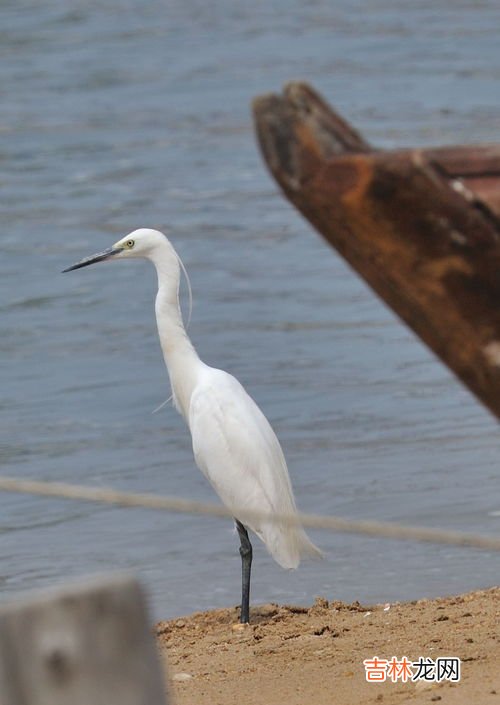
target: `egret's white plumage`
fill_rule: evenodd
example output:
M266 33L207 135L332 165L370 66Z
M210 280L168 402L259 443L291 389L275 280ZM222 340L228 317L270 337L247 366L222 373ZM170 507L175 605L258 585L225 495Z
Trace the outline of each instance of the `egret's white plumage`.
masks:
M284 456L277 438L268 421L254 401L235 378L222 370L207 367L200 372L198 383L192 394L189 412L189 426L191 430L194 454L198 467L210 482L223 502L241 522L257 534L264 543L275 560L284 568L295 568L299 565L301 553L316 551L301 527L283 525L270 521L253 521L247 518L246 509L256 512L284 515L293 515L296 510L292 489Z
M186 421L191 432L194 455L199 468L237 520L257 534L277 562L285 568L296 568L303 554L321 555L299 525L285 525L265 520L257 521L247 516L245 510L284 515L295 515L296 507L285 459L279 441L265 416L237 379L225 371L208 366L200 360L184 328L179 303L180 270L179 259L169 240L159 230L139 229L117 242L111 249L80 262L71 269L109 258L115 260L134 257L147 258L155 265L158 277L158 290L155 307L160 342L170 379L174 404Z

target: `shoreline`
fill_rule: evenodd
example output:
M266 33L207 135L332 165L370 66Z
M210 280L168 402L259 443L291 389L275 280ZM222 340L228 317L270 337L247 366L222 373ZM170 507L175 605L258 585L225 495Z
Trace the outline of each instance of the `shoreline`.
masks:
M436 701L444 705L493 705L500 700L500 587L494 587L461 595L382 605L362 605L356 602L350 604L318 598L311 607L270 604L252 607L250 625L238 625L238 608L218 609L158 623L155 629L162 661L166 664L171 698L178 705L258 705L304 705L379 703L399 705L408 702L417 705ZM430 682L422 679L392 682L388 676L385 682L367 682L364 661L375 657L388 660L395 656L400 660L405 655L412 663L421 657L429 659L456 657L461 661L461 678L459 682Z

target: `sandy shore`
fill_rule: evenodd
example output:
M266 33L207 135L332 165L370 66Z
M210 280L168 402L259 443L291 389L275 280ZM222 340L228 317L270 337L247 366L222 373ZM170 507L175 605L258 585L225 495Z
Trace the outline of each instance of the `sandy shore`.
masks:
M412 602L370 606L327 601L320 598L309 608L269 604L253 608L251 625L237 625L237 609L223 609L159 623L156 628L159 648L167 663L172 700L178 705L318 705L333 703L340 705L422 703L439 702L443 705L494 705L500 702L500 587L458 596ZM374 657L389 660L395 655L399 663L404 655L411 661L425 658L456 657L461 659L461 682L392 681L386 675L386 682L367 683L363 661Z

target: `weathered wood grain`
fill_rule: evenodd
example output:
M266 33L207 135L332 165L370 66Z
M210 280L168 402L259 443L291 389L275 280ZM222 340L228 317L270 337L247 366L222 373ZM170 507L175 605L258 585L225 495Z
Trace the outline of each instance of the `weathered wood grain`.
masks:
M142 591L136 580L126 577L110 577L38 594L34 597L0 608L0 705L161 705L165 703L165 688L147 615Z
M500 146L453 147L428 150L417 149L388 152L375 150L311 88L303 83L286 86L283 96L271 95L254 100L254 115L257 135L265 162L287 197L383 299L496 415L500 414Z

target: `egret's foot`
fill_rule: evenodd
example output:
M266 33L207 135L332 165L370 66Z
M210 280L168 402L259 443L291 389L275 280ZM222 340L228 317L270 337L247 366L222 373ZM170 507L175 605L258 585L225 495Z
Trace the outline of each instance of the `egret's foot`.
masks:
M242 623L240 622L232 625L232 630L236 632L242 632L248 628L250 626L248 622L246 623Z

